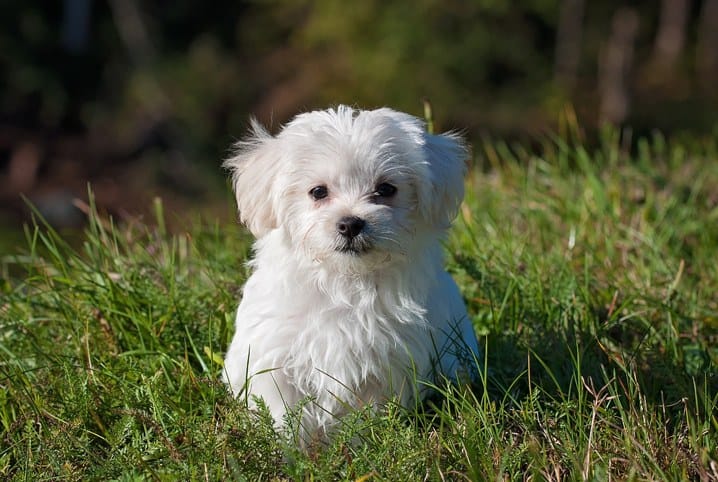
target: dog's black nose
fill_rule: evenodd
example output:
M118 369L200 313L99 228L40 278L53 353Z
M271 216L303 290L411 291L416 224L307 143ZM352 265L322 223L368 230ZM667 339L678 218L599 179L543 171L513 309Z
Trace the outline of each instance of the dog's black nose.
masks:
M357 236L362 230L366 224L364 220L358 217L354 216L349 216L341 218L337 223L336 226L338 232L347 239L351 239Z

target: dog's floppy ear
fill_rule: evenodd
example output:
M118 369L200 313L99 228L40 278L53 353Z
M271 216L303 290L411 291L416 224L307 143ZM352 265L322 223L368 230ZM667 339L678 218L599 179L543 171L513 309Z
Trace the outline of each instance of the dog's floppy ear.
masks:
M278 201L274 186L281 162L279 154L274 147L278 140L267 132L255 119L251 119L251 129L249 137L235 144L235 150L232 156L224 162L223 166L231 171L233 188L234 189L241 222L245 224L255 237L259 238L277 227L277 207Z
M418 192L420 212L432 226L440 228L447 228L455 216L464 196L464 184L463 180L466 169L467 149L462 138L457 135L451 133L436 135L424 133L423 151L428 165L428 178L419 180Z

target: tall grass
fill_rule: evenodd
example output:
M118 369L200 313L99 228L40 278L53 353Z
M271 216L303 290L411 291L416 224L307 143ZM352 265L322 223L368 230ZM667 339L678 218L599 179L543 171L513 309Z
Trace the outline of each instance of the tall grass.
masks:
M0 307L0 477L12 480L288 480L339 480L717 479L718 334L718 169L716 140L701 143L669 142L659 135L638 142L632 155L624 145L626 137L606 130L596 150L588 150L575 123L565 122L560 135L536 149L489 140L476 147L476 163L467 182L467 198L447 245L448 263L463 292L486 354L480 364L484 385L473 391L450 388L424 407L390 407L378 414L366 409L348 416L333 444L306 455L273 431L267 412L253 413L232 400L218 380L223 352L230 339L251 240L239 227L204 223L176 236L165 233L161 202L154 223L118 227L89 207L88 229L79 248L39 221L28 228L26 248L3 256Z

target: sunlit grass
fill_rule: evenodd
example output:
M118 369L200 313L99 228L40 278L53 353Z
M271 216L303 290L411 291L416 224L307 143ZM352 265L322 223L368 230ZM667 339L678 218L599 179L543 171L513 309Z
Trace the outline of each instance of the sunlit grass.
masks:
M669 143L659 136L637 142L634 155L627 154L617 133L605 132L597 150L584 149L579 130L567 122L558 138L545 142L540 151L488 141L475 147L476 164L467 181L467 197L447 246L449 268L461 286L486 355L480 362L484 385L473 392L449 388L429 406L408 408L390 406L383 414L365 410L349 415L332 445L306 455L272 430L267 413L253 414L231 399L218 379L222 354L230 339L251 240L237 225L202 224L176 236L165 233L161 203L154 224L119 227L93 213L82 247L74 248L44 224L28 228L25 250L2 257L0 313L0 476L4 479L300 480L584 479L691 479L717 477L718 333L718 168L716 143Z

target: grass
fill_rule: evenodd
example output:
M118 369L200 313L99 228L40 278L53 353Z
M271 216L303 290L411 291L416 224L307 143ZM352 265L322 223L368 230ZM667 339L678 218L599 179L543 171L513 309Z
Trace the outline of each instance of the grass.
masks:
M350 415L332 446L304 455L272 430L267 413L253 414L232 400L218 379L222 354L231 337L233 314L245 278L251 239L238 226L202 224L179 236L165 233L160 202L155 225L112 226L111 221L92 213L82 247L72 247L46 225L27 227L27 248L2 258L0 321L0 477L9 480L519 480L648 480L712 479L718 478L718 297L718 150L715 139L701 143L669 142L659 136L637 142L632 156L622 148L623 138L605 131L597 148L588 152L578 130L567 123L561 136L543 143L537 156L523 146L487 141L476 148L476 164L467 181L467 199L447 245L449 268L461 286L485 351L484 388L471 392L448 389L434 406L409 409L392 406L380 414L365 410Z

